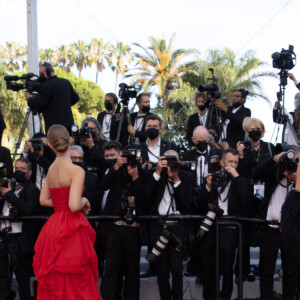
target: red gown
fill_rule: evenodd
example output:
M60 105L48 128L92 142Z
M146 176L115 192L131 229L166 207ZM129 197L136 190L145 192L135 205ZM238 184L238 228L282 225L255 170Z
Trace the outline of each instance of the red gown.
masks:
M37 300L101 300L97 285L98 279L98 263L96 254L94 249L94 245L96 234L85 217L82 211L72 213L69 208L69 194L70 188L50 188L50 193L54 208L54 213L46 223L41 231L34 247L35 253L33 260L33 267L38 283Z

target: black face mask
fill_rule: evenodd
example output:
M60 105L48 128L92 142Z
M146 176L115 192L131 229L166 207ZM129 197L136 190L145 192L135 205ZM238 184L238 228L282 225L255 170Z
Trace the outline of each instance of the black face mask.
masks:
M150 106L143 106L142 109L143 114L144 113L148 113L150 110Z
M150 140L152 140L158 137L159 133L159 130L155 128L149 128L145 131L147 136L147 138L148 136Z
M204 111L207 107L205 104L203 105L198 105L198 107L200 111Z
M111 111L113 108L113 104L111 102L107 101L105 101L104 104L107 111Z
M260 139L261 135L261 131L259 130L253 130L248 133L248 134L251 139L255 142L256 142Z
M218 137L217 135L216 135L212 132L210 132L210 134L214 139L217 144L219 139Z
M109 166L110 167L114 166L117 161L117 159L106 159L106 161Z
M83 162L75 161L74 160L73 164L78 166L84 169L83 166Z
M44 75L44 73L40 73L39 76L38 81L41 83L43 83L47 81L47 79Z
M20 170L16 170L14 173L14 177L18 183L23 184L27 181L26 177L26 173Z
M234 108L236 108L240 106L241 105L243 104L239 102L235 102L237 103L233 103L232 106Z
M207 142L197 142L199 143L195 144L196 147L200 152L204 152L207 148L208 144Z

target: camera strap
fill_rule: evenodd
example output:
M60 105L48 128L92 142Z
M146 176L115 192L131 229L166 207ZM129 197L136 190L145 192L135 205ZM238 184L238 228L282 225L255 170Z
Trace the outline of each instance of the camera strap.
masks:
M159 160L159 157L156 155L147 147L148 152L153 156Z
M174 213L176 209L175 207L174 190L174 186L173 182L168 179L166 184L171 200L170 198L170 203L166 216L170 216L169 215L170 212L171 206ZM170 184L173 189L173 191L171 191Z

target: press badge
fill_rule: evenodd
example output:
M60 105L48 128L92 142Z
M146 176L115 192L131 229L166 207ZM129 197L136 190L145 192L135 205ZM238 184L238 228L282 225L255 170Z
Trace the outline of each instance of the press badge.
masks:
M265 184L261 182L257 182L259 183L254 184L254 188L253 192L255 194L253 195L258 194L262 197L264 197L265 191Z

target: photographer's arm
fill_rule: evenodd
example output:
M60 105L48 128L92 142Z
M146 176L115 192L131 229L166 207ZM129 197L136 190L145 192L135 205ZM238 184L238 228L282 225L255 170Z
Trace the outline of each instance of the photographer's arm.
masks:
M29 94L29 97L27 94L29 93L26 93L26 98L28 102L28 106L33 110L38 110L39 112L43 112L45 108L47 108L50 98L51 100L52 94L52 87L45 83L41 85L40 91L38 95L33 95L33 96Z

